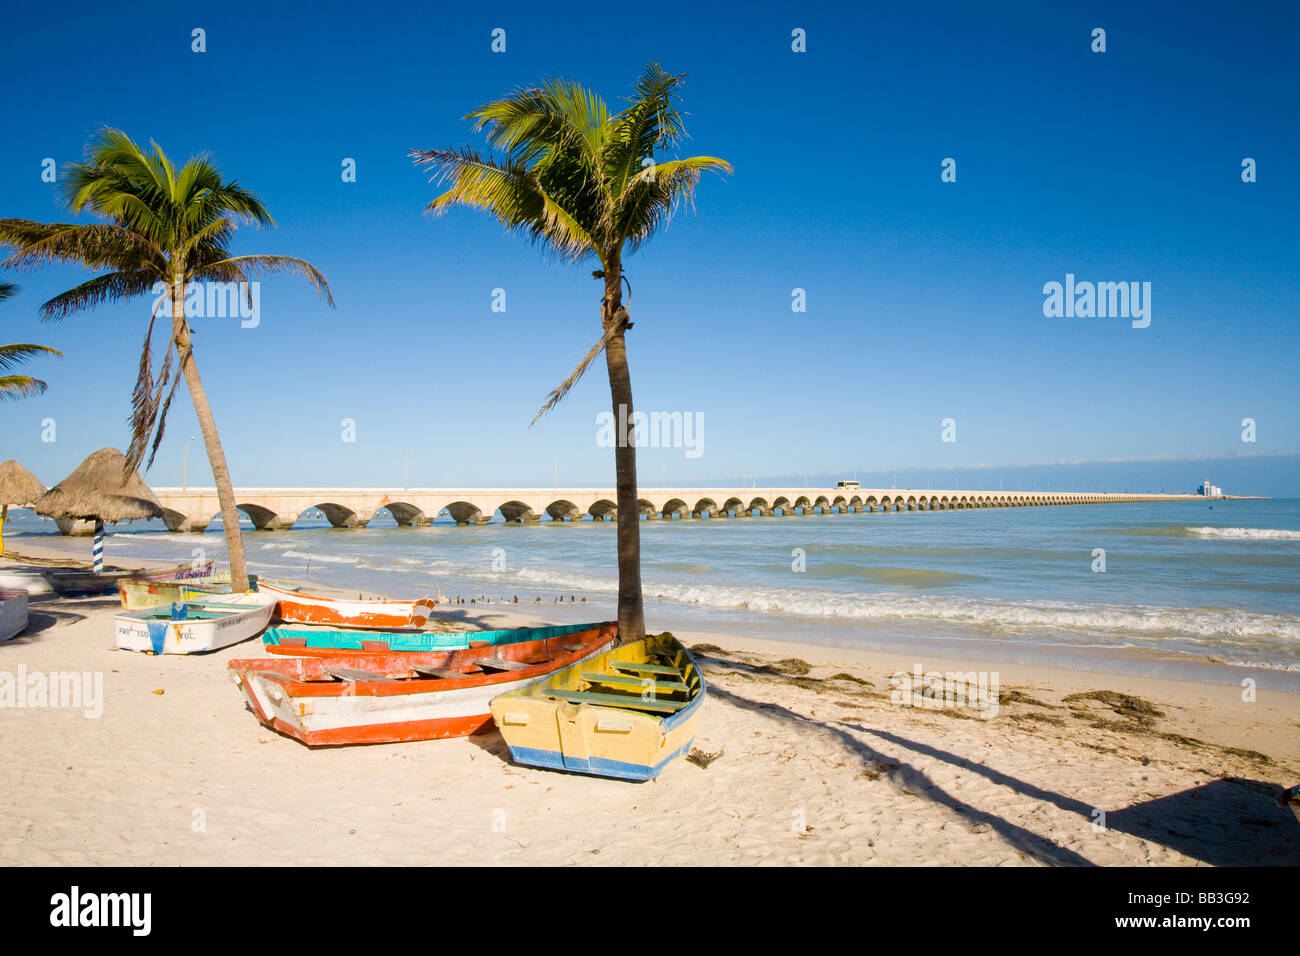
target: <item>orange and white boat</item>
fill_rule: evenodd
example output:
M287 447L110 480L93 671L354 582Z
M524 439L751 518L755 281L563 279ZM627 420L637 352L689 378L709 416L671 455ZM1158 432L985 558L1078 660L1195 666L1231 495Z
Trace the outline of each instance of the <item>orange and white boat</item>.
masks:
M450 651L298 658L261 658L229 661L227 671L246 696L250 708L262 724L311 746L386 743L466 736L492 725L491 700L501 694L528 686L562 668L573 667L608 650L617 635L617 623L592 624L582 631L531 641Z
M282 621L293 623L327 625L355 628L418 629L424 627L435 604L428 596L412 601L397 601L385 599L341 599L308 594L272 584L259 582L258 590L277 597L277 614Z

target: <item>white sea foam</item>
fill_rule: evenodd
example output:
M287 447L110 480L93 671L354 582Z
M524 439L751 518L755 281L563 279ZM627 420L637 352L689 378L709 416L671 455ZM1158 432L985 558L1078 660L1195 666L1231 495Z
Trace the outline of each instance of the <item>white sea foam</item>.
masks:
M1300 531L1280 529L1235 528L1217 527L1189 527L1185 530L1192 534L1210 537L1236 539L1261 539L1300 540Z
M646 581L642 588L646 598L721 610L734 610L868 622L933 622L1016 633L1034 631L1067 631L1115 637L1126 634L1174 637L1197 643L1300 642L1300 617L1216 608L1193 608L926 595L892 592L870 594L716 585L665 584ZM617 578L523 568L503 576L519 584L579 593L617 593ZM437 569L466 576L501 578L484 574L481 568L461 566Z
M360 563L361 558L352 556L333 555L321 553L309 553L293 550L285 550L280 557L304 560L311 560L325 563L354 565Z

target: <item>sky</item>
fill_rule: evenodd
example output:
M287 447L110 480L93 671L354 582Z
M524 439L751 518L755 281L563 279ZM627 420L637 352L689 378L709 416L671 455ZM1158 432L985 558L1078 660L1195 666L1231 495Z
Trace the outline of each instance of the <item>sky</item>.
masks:
M537 407L598 337L600 288L587 265L560 264L472 209L426 216L435 189L408 149L485 144L463 116L476 105L553 76L585 83L617 109L649 60L688 76L682 95L690 137L679 152L726 158L735 174L702 179L695 204L624 264L633 294L628 349L637 409L682 413L701 425L699 446L641 449L643 484L869 481L1097 490L1190 490L1206 476L1230 493L1300 496L1300 380L1296 372L1300 192L1296 5L1170 3L809 5L759 2L666 18L624 6L596 18L532 5L225 4L203 11L145 1L120 18L24 3L8 11L0 51L11 78L0 167L0 216L74 222L42 175L42 161L75 162L98 126L115 126L180 158L208 150L225 175L262 196L277 227L240 229L231 249L301 256L326 273L337 309L292 276L263 280L256 328L231 318L194 318L195 353L237 486L612 486L613 454L598 441L609 388L599 361L559 408L530 428ZM44 396L0 405L0 459L15 457L52 485L102 445L127 446L130 397L151 303L147 297L42 325L39 304L90 276L71 266L0 276L21 283L22 295L0 305L0 341L45 343L66 353L25 367L50 385ZM1150 282L1150 325L1136 329L1129 318L1045 316L1045 283ZM150 484L211 484L191 404L178 396ZM1105 29L1106 52L1092 52L1094 28ZM1256 182L1242 182L1243 159L1255 160ZM206 31L206 52L192 51L194 28ZM955 160L956 182L942 181L944 159ZM344 182L343 160L355 160L356 182ZM505 31L505 53L491 50L496 28ZM792 50L794 29L805 31L806 51Z

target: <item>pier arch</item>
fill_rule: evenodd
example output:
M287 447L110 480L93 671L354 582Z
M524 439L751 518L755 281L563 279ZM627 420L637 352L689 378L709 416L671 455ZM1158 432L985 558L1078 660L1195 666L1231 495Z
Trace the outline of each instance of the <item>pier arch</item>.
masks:
M282 521L275 511L269 509L256 504L236 504L237 510L247 517L256 530L271 530L286 529L292 526L293 520Z
M687 502L680 498L671 498L665 504L661 512L664 518L669 518L674 516L681 517L689 517L691 510Z
M447 503L444 509L457 526L468 526L488 523L488 519L479 507L469 502L462 500Z
M516 500L511 500L501 503L496 510L500 511L504 521L509 524L515 524L534 523L538 521L540 516L536 514L532 507L523 502Z
M573 501L561 499L550 503L545 509L546 513L556 522L581 520L582 512Z
M617 506L615 502L609 499L602 498L595 501L588 510L588 514L596 521L609 520L615 520L617 513Z
M381 511L387 511L399 527L427 526L431 521L419 507L409 503L397 501L398 502L387 502L377 507L370 520L374 521Z

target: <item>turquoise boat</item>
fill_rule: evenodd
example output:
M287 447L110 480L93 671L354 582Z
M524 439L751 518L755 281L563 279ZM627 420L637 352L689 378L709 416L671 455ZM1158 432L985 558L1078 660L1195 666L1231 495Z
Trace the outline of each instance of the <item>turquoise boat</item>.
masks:
M316 656L345 654L351 652L362 654L401 652L428 653L562 638L605 626L608 622L461 632L389 632L369 630L346 630L301 627L297 628L275 627L267 629L263 634L264 649L269 653L296 656Z

